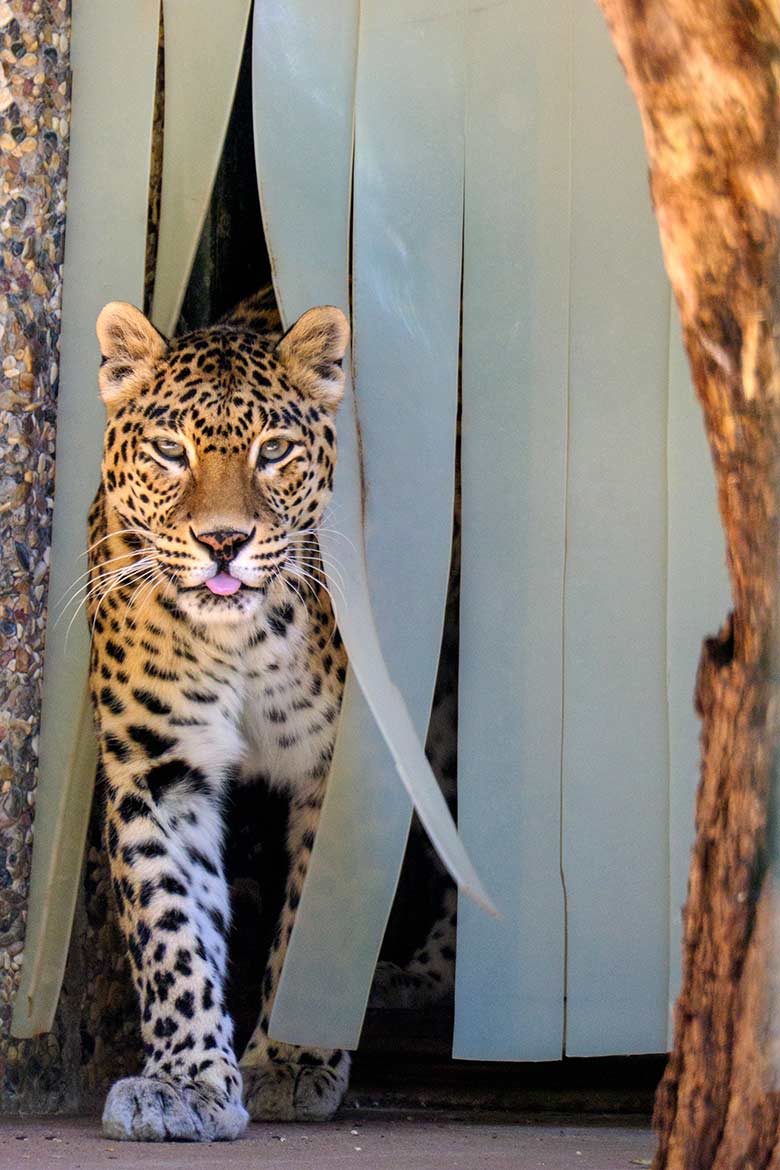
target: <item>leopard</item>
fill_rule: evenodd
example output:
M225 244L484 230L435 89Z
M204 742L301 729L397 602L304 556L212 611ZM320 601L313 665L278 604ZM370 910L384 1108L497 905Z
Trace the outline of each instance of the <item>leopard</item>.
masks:
M269 1018L315 838L333 751L347 664L316 534L332 495L337 453L336 414L344 392L343 362L351 335L346 315L333 305L311 308L284 332L269 288L213 326L166 339L138 308L112 301L98 315L99 389L106 411L100 484L88 516L88 618L91 632L90 685L104 798L103 835L118 920L138 1005L143 1062L140 1074L117 1079L108 1092L102 1116L103 1133L114 1140L235 1140L251 1119L317 1121L332 1117L346 1092L350 1053L289 1045L269 1037ZM259 785L284 794L289 803L286 844L289 865L284 900L265 969L258 978L258 1021L239 1059L233 1047L234 1026L225 1002L230 902L224 855L225 817L234 793Z

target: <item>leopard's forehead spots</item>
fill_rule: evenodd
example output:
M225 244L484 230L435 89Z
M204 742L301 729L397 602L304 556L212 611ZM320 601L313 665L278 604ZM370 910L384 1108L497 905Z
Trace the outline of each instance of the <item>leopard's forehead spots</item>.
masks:
M239 453L247 449L261 428L296 428L307 438L312 438L311 426L321 420L321 413L314 404L306 402L292 385L273 352L272 345L234 328L214 327L174 341L165 357L159 364L152 382L138 397L134 410L147 422L187 431L204 452Z

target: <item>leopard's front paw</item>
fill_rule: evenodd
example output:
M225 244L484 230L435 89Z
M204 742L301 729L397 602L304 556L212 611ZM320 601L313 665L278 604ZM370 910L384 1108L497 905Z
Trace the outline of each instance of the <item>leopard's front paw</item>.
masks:
M249 1119L246 1111L240 1103L220 1096L211 1087L193 1082L173 1082L151 1077L131 1077L119 1081L110 1089L101 1119L105 1137L121 1140L152 1141L199 1141L232 1140L241 1135Z
M339 1051L323 1059L307 1055L307 1059L300 1062L273 1062L242 1068L244 1084L244 1100L252 1120L301 1121L321 1121L331 1118L340 1105L348 1085L350 1058L348 1053Z

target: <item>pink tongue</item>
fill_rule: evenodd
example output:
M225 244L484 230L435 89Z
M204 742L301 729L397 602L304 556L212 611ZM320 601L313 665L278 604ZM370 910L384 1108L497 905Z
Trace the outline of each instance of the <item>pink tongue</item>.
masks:
M212 593L222 596L231 595L241 588L241 581L235 578L226 572L221 572L205 582L205 584Z

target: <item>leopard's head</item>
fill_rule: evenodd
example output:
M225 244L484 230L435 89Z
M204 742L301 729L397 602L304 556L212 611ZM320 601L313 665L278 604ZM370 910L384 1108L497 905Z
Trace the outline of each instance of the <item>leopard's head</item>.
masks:
M196 621L245 621L263 602L265 588L294 562L305 536L314 531L331 496L336 455L335 414L345 386L341 363L349 340L349 326L341 311L333 307L313 308L303 315L281 339L275 342L229 322L167 342L137 308L116 301L103 308L96 325L103 359L98 384L107 409L102 475L109 510L131 544L150 550L163 581L175 591L177 606Z

